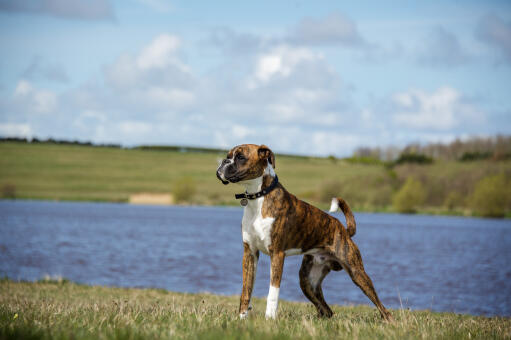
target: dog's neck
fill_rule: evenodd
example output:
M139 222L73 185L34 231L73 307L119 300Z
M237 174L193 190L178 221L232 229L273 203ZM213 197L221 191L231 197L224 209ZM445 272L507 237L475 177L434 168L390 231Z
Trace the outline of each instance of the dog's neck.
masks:
M259 177L250 180L242 181L241 181L237 183L245 187L245 191L250 194L256 193L262 190L262 188L264 181L265 176L270 176L273 181L274 176L276 175L272 166L269 162L263 174ZM269 185L268 183L266 186Z

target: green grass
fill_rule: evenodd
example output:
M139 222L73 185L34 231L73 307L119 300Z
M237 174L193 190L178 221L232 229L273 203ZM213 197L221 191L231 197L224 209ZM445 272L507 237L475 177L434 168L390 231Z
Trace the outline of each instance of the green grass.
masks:
M36 143L0 142L0 198L6 198L126 202L131 194L142 192L159 193L170 193L179 191L179 183L186 181L195 189L184 203L202 205L237 205L234 194L243 191L242 187L235 185L224 186L216 178L215 173L218 163L225 155L221 153L166 151ZM355 211L393 211L392 198L409 177L419 180L427 192L424 204L414 209L421 213L464 215L471 215L470 206L467 202L478 181L485 177L501 174L505 177L507 185L511 185L511 161L437 162L425 165L409 164L398 165L391 169L378 162L360 162L353 159L343 160L331 158L297 157L276 155L276 170L280 180L286 188L300 198L324 209L328 208L331 195L343 196ZM511 213L511 197L503 213L508 217ZM459 199L447 202L447 196Z
M217 179L215 173L219 161L225 154L199 153L183 153L172 151L160 151L67 145L43 144L31 144L4 142L0 144L0 187L7 184L14 185L17 198L61 200L82 200L126 202L131 194L139 192L172 192L174 185L184 178L194 179L197 191L191 203L198 204L215 205L238 204L233 195L243 190L237 185L223 186ZM301 158L285 156L277 157L276 167L280 180L288 190L313 202L318 203L313 196L324 181L339 176L350 178L357 176L365 176L374 177L385 172L384 167L377 167L336 162L323 158Z
M237 316L238 296L229 297L206 294L181 294L159 289L129 289L79 285L66 281L58 282L52 281L33 283L15 282L5 279L0 282L0 339L191 339L417 339L509 339L511 335L511 319L500 317L482 317L425 311L391 310L396 319L394 323L382 322L375 308L365 306L333 307L335 314L332 319L318 319L311 304L280 301L278 320L264 320L265 300L255 298L253 315L247 320L239 320Z

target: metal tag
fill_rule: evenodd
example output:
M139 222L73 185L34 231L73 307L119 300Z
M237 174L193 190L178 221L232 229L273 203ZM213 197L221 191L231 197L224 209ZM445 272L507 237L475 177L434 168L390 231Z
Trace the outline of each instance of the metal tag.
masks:
M247 206L248 202L249 201L245 198L241 199L240 202L241 206Z

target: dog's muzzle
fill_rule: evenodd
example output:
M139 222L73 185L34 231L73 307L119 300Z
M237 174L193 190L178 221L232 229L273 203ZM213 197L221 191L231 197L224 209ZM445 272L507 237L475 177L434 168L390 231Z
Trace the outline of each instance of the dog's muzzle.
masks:
M228 159L224 159L219 167L216 172L216 175L219 180L225 185L229 184L229 182L226 177L225 174L225 167L230 164L231 164Z
M222 178L218 170L217 169L216 175L219 180L225 185L229 184L229 182L223 179Z

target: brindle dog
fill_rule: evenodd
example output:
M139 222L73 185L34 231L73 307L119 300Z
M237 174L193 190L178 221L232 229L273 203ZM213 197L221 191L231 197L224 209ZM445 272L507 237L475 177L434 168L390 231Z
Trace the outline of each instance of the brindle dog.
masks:
M347 230L339 220L290 194L279 182L272 191L261 197L249 201L245 208L242 223L242 230L244 246L243 265L243 285L239 310L241 319L246 317L249 309L256 269L260 251L269 255L271 259L271 279L266 312L266 318L276 318L279 291L285 256L304 254L299 274L301 288L306 297L314 304L320 317L330 317L334 314L324 299L321 285L324 278L331 271L339 271L343 269L348 273L353 281L376 306L384 320L391 320L392 316L380 302L371 280L365 272L360 252L351 238L356 233L356 224L349 205L341 198L333 198L332 208L341 208L346 218ZM247 193L257 193L269 187L275 178L275 158L273 152L264 145L243 144L232 149L217 170L217 176L224 184L237 183L245 186Z

